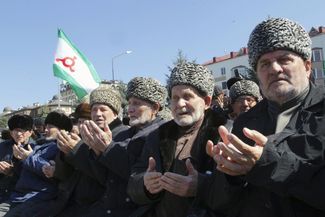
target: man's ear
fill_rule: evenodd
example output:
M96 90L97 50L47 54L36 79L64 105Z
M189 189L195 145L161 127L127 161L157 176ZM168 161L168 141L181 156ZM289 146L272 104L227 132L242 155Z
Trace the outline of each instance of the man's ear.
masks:
M203 98L205 102L205 109L207 109L211 106L212 98L211 96L206 96Z
M304 63L307 75L307 77L309 80L311 75L312 69L312 65L311 60L305 60Z
M153 110L153 112L155 115L159 112L160 108L160 105L158 103L154 103L152 106Z

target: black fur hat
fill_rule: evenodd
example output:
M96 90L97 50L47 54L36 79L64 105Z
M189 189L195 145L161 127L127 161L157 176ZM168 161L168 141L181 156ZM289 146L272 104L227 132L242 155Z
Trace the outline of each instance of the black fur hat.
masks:
M71 119L67 116L65 114L54 111L48 114L45 120L45 125L48 124L54 125L55 126L60 129L66 130L67 131L71 131L72 127L72 123Z
M19 128L25 130L32 130L33 126L33 121L32 117L31 117L27 115L22 115L18 114L13 116L8 120L8 126L10 130L11 131L17 128Z

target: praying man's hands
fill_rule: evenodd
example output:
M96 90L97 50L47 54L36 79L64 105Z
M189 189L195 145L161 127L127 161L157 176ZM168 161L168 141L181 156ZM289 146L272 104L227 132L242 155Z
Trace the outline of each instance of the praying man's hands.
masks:
M16 158L20 160L25 160L31 153L32 155L33 150L29 144L27 146L27 150L23 148L24 147L19 144L14 144L13 147L13 154L15 157Z
M215 145L209 140L206 147L208 154L214 159L217 164L217 169L220 171L232 176L243 175L247 174L254 166L261 156L265 145L267 141L267 137L266 137L257 131L244 128L243 131L244 135L255 142L255 146L250 146L242 141L236 136L228 132L228 131L224 126L220 126L218 130L221 137L223 141Z
M160 172L156 172L155 166L156 168L156 163L154 158L150 157L149 160L149 164L146 172L144 175L144 184L146 188L151 194L155 194L160 192L161 190L162 192L162 187L160 183L160 179L162 175Z
M107 123L106 122L103 130L98 127L94 122L90 120L91 121L86 121L82 124L80 132L83 140L89 147L89 148L93 149L97 156L104 152L108 148L112 141L112 133L109 128Z
M71 133L70 134L66 131L64 130L60 130L60 131L57 135L57 140L58 148L65 154L66 154L70 153L77 144L81 139L77 134Z
M188 171L188 175L184 176L176 173L168 172L164 173L160 180L160 184L163 189L179 196L186 197L191 197L195 196L197 192L198 178L198 173L194 168L190 161L190 159L187 159L185 163L186 163L186 167Z

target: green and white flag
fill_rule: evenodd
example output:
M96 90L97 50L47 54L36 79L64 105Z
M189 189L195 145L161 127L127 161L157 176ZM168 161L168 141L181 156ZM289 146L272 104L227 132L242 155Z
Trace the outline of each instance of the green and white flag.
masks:
M58 31L58 37L59 39L54 61L53 68L54 75L68 82L76 94L79 100L81 99L94 89L98 87L101 80L98 75L95 69L88 59L77 49L60 28Z

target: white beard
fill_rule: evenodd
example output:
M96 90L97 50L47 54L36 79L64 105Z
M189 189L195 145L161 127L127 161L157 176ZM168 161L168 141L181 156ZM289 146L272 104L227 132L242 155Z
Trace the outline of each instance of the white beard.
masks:
M140 117L136 118L130 118L129 123L130 126L139 126L144 125L152 120L152 117L145 113L143 113Z
M177 113L174 117L174 121L180 126L191 126L193 125L203 117L204 113L204 109L199 109L199 108L194 111L194 112L182 115L176 115L182 112L186 112L185 109L185 108L180 111L175 112Z

